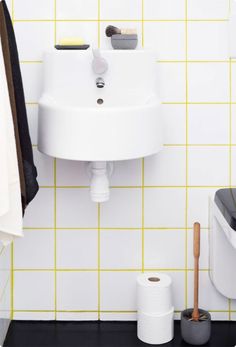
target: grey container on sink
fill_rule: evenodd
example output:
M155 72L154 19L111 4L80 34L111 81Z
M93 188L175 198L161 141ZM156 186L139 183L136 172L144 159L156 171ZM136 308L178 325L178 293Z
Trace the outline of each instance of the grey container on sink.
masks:
M130 49L134 49L137 47L138 41L138 35L136 34L114 34L116 35L112 35L111 40L112 47L115 49L125 49L123 50Z

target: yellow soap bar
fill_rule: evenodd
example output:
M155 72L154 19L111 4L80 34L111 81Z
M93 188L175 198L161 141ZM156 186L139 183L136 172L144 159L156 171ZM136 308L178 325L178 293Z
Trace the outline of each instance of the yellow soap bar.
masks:
M82 38L64 37L66 38L61 38L59 41L59 45L64 46L69 45L67 46L71 46L84 45L85 43L85 42Z

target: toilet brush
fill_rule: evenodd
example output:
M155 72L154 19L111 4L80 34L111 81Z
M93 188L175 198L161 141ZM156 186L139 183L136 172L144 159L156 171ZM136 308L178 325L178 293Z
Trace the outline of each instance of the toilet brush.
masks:
M194 307L190 320L196 321L203 320L207 319L207 316L203 314L200 314L199 309L199 305L198 307L199 301L199 268L200 248L200 224L195 222L194 227L194 238L193 245L194 265Z
M200 223L194 223L193 251L194 257L194 308L183 311L181 315L181 333L184 340L188 343L192 345L203 345L209 340L211 331L211 318L210 314L206 311L199 309L198 303L199 293L199 268L200 246Z

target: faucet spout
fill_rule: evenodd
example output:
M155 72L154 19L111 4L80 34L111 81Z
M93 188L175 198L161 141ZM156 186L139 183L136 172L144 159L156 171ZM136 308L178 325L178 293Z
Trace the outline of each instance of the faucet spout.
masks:
M101 55L100 49L93 49L93 54L94 58L92 63L92 67L95 74L101 75L105 73L108 69L108 64L107 62Z
M102 77L98 77L96 80L96 84L97 88L104 88L105 84L105 82L103 78Z

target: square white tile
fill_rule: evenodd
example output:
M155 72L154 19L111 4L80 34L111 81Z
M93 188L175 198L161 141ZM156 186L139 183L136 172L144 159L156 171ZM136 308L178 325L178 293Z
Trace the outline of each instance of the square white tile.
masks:
M145 186L184 186L186 183L186 149L181 147L164 147L163 150L155 155L145 158Z
M189 185L196 186L221 186L228 185L229 181L229 149L226 147L193 147L189 148L188 155L189 181Z
M57 312L57 320L64 321L93 321L98 320L98 313L90 312Z
M53 158L39 152L37 148L33 148L34 162L37 169L38 177L37 176L38 184L41 186L53 186L54 184L54 162Z
M204 63L189 64L188 73L189 71L189 102L229 102L229 64L216 63L212 64Z
M38 127L38 106L36 105L27 105L27 114L29 129L32 145L37 145L37 141L38 133L37 135Z
M213 189L205 188L190 188L188 191L188 227L192 229L194 222L198 222L201 224L202 228L208 228L209 224L209 197L210 197L214 198L215 190L216 192L217 188L211 188Z
M125 268L132 269L140 269L142 262L142 248L141 241L142 239L141 230L102 230L100 238L101 240L100 248L101 260L101 268L114 269L121 269Z
M232 89L231 92L232 100L230 101L235 102L236 102L236 63L232 63L231 66L231 85ZM232 106L233 114L236 106L236 105L232 105Z
M84 310L88 311L93 310L97 310L98 300L97 302L98 292L98 287L97 272L57 272L57 310L74 310L72 311L80 310Z
M17 310L46 310L54 310L54 272L31 272L14 272L14 309Z
M82 0L57 0L57 19L68 20L66 19L81 20L81 19L86 20L97 19L98 17L98 1L96 0L86 0L86 2Z
M169 63L171 64L163 63L159 63L159 73L160 93L160 97L163 102L186 102L186 70L184 64L180 63Z
M91 201L89 189L62 189L58 188L57 191L57 226L61 228L96 228L98 224L98 219L97 204Z
M201 246L200 252L200 256L199 263L200 269L208 269L209 267L209 253L208 234L208 230L201 230L200 239L200 248ZM194 267L193 247L193 230L189 230L188 233L188 269L193 269Z
M233 186L236 186L236 147L232 147L231 162L232 178L232 182L231 182Z
M136 279L140 272L101 272L101 287L100 291L101 295L101 310L124 311L131 311L136 310Z
M100 315L100 319L103 321L137 321L137 313L124 312L120 313L110 312L101 312Z
M199 295L199 305L202 309L209 310L227 310L228 308L228 299L224 297L215 289L210 280L208 272L204 271L205 272L200 272L199 279L199 284L200 288ZM188 303L191 308L193 301L193 272L188 272Z
M16 22L14 26L17 42L20 60L38 61L42 60L44 51L50 50L54 45L54 22Z
M188 60L227 60L228 58L229 47L228 46L228 22L216 22L188 22Z
M14 314L13 319L17 320L32 321L53 321L55 318L55 313L53 312L14 312Z
M236 300L231 300L231 310L236 311ZM235 313L236 315L236 312Z
M228 321L229 319L229 312L210 312L212 321Z
M57 268L68 269L96 269L98 265L98 232L95 230L57 230Z
M31 103L39 102L38 101L41 95L42 89L42 64L37 63L33 64L24 64L24 63L20 65L22 76L26 102Z
M184 19L185 17L185 0L145 0L144 3L144 19L147 20L155 20L160 19L164 20L169 19Z
M144 208L145 222L145 227L148 228L152 227L153 228L184 228L185 224L185 216L186 196L186 192L184 188L149 188L145 190L145 204Z
M229 143L229 134L230 136L229 127L229 116L230 112L229 105L189 105L188 118L189 130L188 128L189 144L225 144Z
M167 144L182 144L186 143L186 106L184 105L171 105L165 104L167 105L162 105L162 111L163 131L163 135L164 143Z
M142 160L140 159L136 159L138 160L119 161L112 163L114 164L112 176L110 178L110 185L113 186L140 186L142 183Z
M85 39L83 40L93 48L97 47L98 43L98 34L97 32L98 26L96 22L84 21L79 21L75 22L57 22L57 32L56 30L57 36L57 44L61 38L62 39L66 37L72 37L79 38Z
M27 19L28 20L39 19L43 20L50 19L54 19L54 0L33 0L35 1L29 0L14 0L14 19L19 20Z
M182 22L145 22L144 27L144 43L145 47L149 47L156 50L158 58L158 60L185 60L185 24Z
M229 64L216 63L212 64L206 63L193 63L189 64L188 71L189 98L189 102L229 102Z
M229 1L227 0L188 0L188 18L191 19L227 19L229 14Z
M144 244L145 246L144 250L145 258L145 268L152 269L168 269L183 269L185 266L185 230L145 230L145 240Z
M58 159L57 162L57 185L60 186L89 186L89 176L87 170L87 163L79 161L63 160Z
M172 278L173 288L173 299L174 307L176 311L182 311L185 307L185 274L182 270L181 272L168 272L167 274Z
M115 19L126 20L130 20L134 19L137 20L142 18L142 0L119 0L119 2L112 2L109 0L100 0L100 3L101 19L108 19L110 20Z
M101 227L112 228L137 228L141 227L141 222L142 200L142 193L141 189L136 188L118 189L112 189L111 192L109 201L101 205Z
M14 243L14 268L21 269L54 269L54 230L27 230L24 234L24 238L16 239Z
M26 210L24 218L24 227L37 228L54 228L54 189L47 188L45 189L40 189L33 201L29 205Z
M232 106L232 124L231 128L232 136L232 143L235 144L236 144L236 105L232 105L231 108Z

